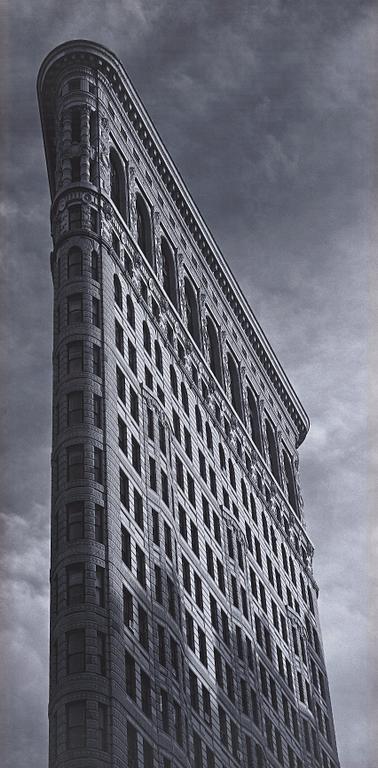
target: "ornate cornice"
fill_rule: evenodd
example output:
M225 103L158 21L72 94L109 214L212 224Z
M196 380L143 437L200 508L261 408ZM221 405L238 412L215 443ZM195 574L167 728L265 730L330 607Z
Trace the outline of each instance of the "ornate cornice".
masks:
M54 143L56 84L65 69L75 64L98 72L105 78L123 110L125 118L131 125L164 184L182 222L196 243L247 338L298 431L297 445L301 444L309 429L309 419L235 279L187 189L126 73L121 63L113 53L103 46L84 40L66 42L54 49L43 62L39 72L37 86L45 148L47 158L51 158L51 148ZM48 167L50 182L52 169Z

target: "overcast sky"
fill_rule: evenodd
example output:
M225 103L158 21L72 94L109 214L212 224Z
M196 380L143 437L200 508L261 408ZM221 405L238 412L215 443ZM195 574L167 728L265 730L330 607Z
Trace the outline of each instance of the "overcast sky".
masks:
M1 583L3 592L1 631L1 765L5 768L47 768L47 732L48 615L52 289L49 267L50 240L48 187L35 88L38 68L44 56L56 45L71 38L88 38L108 46L119 56L306 409L313 425L300 451L300 468L308 531L315 545L314 571L320 587L320 611L342 768L377 768L372 748L369 756L368 722L378 722L368 695L373 662L367 647L368 630L373 628L368 602L368 544L373 538L373 522L369 522L367 455L368 397L368 262L371 245L371 223L374 114L373 95L373 3L355 0L111 0L103 4L91 1L13 0L3 8L1 58L3 117L0 182L4 195L0 208L3 243L1 255L2 309L2 340L5 375L2 401L3 433L3 478Z

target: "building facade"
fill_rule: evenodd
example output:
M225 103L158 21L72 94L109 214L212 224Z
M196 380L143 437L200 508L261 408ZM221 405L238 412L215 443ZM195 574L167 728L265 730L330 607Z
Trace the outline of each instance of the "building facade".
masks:
M106 49L88 41L71 41L54 49L40 66L38 92L51 194L52 266L54 293L52 496L51 541L50 768L232 768L335 768L339 766L317 607L317 588L312 571L313 548L305 530L298 474L298 449L309 428L308 418L116 56Z

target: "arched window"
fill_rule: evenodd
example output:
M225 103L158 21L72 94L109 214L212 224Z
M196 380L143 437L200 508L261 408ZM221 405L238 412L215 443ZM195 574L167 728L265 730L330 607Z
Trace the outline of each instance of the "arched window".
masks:
M232 405L235 409L240 417L242 419L242 406L241 389L239 373L236 363L231 353L227 353L227 357L228 369L230 378L231 396Z
M114 300L118 307L122 310L123 305L122 292L121 284L119 279L117 275L115 273L114 278Z
M275 433L274 435L273 429L269 421L267 419L265 422L266 430L266 434L268 446L269 459L270 467L272 473L277 481L280 482L280 478L277 447Z
M151 355L151 337L149 328L146 321L143 321L143 341L144 347L148 354Z
M82 274L82 252L80 248L74 245L68 252L67 265L67 276L69 280L75 277L80 277Z
M127 316L127 320L131 327L135 329L135 311L133 302L131 297L128 293L126 301Z
M259 415L257 404L254 394L249 386L247 389L247 398L248 418L251 434L252 440L258 449L262 454L262 446Z
M156 365L158 369L162 374L163 372L163 366L162 353L160 345L158 340L155 340L155 359Z
M153 260L152 243L152 236L150 212L142 196L137 192L136 199L137 229L137 238L138 244L151 266L154 266Z
M222 367L218 332L211 318L208 315L207 320L208 343L210 367L219 382L222 384Z
M207 446L210 451L213 452L213 440L211 428L208 422L206 422L205 428L206 432L206 436Z
M296 495L294 475L292 463L286 450L284 450L283 455L284 473L285 477L284 480L286 485L287 495L290 503L295 513L298 515L297 497Z
M219 454L220 464L222 469L225 469L226 465L225 459L225 455L223 447L221 443L219 443Z
M161 242L162 269L163 275L163 287L166 293L176 308L177 306L177 282L176 267L173 253L165 237L162 237Z
M230 482L232 486L234 489L236 488L235 473L233 462L230 458L228 462L229 474Z
M178 389L177 376L173 365L171 363L170 368L170 378L171 388L173 393L176 398L178 397Z
M125 192L126 188L124 168L120 159L113 147L110 151L110 174L111 198L117 208L123 217L125 218L126 214L126 199Z
M187 324L188 330L192 337L199 347L201 346L200 319L196 294L192 284L187 277L184 281L184 289L186 306Z

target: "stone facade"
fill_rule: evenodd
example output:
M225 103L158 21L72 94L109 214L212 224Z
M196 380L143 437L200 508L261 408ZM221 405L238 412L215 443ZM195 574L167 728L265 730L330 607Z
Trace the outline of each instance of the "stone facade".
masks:
M312 571L313 547L306 533L298 475L298 449L309 427L308 418L161 142L119 61L107 49L86 41L72 41L53 50L40 67L38 90L52 202L51 215L53 246L51 265L54 289L53 414L51 550L50 768L143 768L305 767L335 768L339 766L317 608L317 588Z

